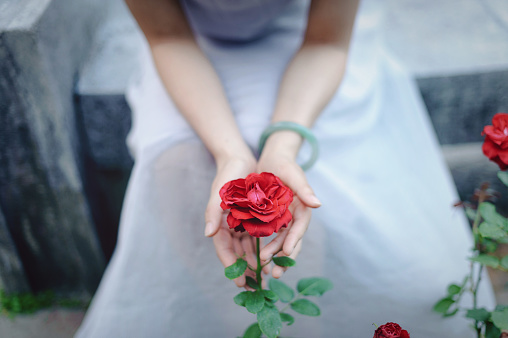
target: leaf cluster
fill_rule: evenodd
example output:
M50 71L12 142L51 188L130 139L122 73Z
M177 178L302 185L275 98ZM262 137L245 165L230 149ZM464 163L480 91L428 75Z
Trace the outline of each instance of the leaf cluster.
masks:
M248 311L257 315L257 322L250 325L244 333L243 338L259 338L263 334L270 338L277 338L284 322L287 326L294 324L295 318L291 314L284 312L288 307L298 314L309 316L318 316L322 313L319 308L314 302L302 297L309 296L321 296L334 287L329 279L317 277L301 279L297 284L296 291L280 280L274 279L270 279L269 284L269 290L244 291L235 296L234 300L236 304L246 307ZM280 310L274 305L278 301L288 304Z
M493 312L483 308L477 308L476 301L478 287L481 281L481 275L484 266L508 272L508 256L498 257L494 254L500 243L508 243L508 219L497 212L493 203L484 202L484 198L480 198L477 210L466 206L466 214L473 222L473 233L474 239L473 256L468 259L472 262L470 275L466 276L461 284L452 284L448 286L447 295L438 301L434 306L433 310L447 317L453 316L461 310L465 310L465 317L474 320L474 327L479 337L492 338L499 338L502 330L508 330L508 306L498 306ZM464 292L470 292L473 297L473 309L461 309L458 304ZM499 172L497 177L508 187L508 172ZM480 192L485 198L487 186Z
M261 288L260 283L249 276L246 276L246 284L255 291L242 291L234 297L234 302L238 305L244 307L251 313L257 315L257 322L250 325L244 333L243 338L259 338L263 334L270 338L275 338L279 336L283 323L289 326L293 324L295 320L294 316L284 311L289 308L298 314L309 316L319 316L321 312L318 306L314 302L302 297L313 296L321 296L326 292L332 289L333 285L331 281L327 279L318 277L306 278L300 280L297 284L296 291L283 282L277 279L269 279L269 290L265 290ZM225 276L230 279L234 279L243 275L248 268L255 271L242 257L239 257L234 264L225 268ZM284 267L290 267L296 264L294 260L288 257L274 257L272 260L276 265ZM275 304L279 301L286 304L280 311Z

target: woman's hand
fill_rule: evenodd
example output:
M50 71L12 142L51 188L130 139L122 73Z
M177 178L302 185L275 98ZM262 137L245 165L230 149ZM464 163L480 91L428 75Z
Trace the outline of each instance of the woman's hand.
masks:
M252 268L256 268L257 264L255 246L255 238L251 236L246 232L240 233L229 229L226 220L227 211L223 211L220 206L221 200L219 195L219 191L224 184L232 180L245 177L256 170L256 161L252 154L242 157L231 157L217 160L217 173L212 185L210 197L208 205L205 214L206 225L205 230L205 236L209 237L213 236L213 239L216 251L218 257L225 267L232 265L238 258L244 255L247 262ZM238 287L244 287L246 284L245 276L250 276L255 278L255 273L248 269L245 274L234 280ZM264 270L267 274L269 271L269 265Z
M308 183L305 175L300 166L296 163L295 158L301 143L301 137L296 133L289 131L280 131L270 136L267 142L257 165L257 172L270 172L278 176L295 194L293 202L290 207L293 219L287 228L280 230L276 237L261 250L260 256L263 261L268 261L273 255L284 256L288 256L294 259L300 251L302 243L302 239L308 227L311 216L311 209L322 205L315 195L312 189ZM275 278L280 278L286 269L278 266L272 268L272 276Z

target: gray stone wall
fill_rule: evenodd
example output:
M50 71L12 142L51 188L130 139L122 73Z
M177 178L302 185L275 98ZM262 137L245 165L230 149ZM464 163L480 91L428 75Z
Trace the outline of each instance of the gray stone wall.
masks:
M0 206L4 213L8 234L3 231L0 241L6 242L10 233L23 268L28 284L33 291L52 289L65 293L91 294L97 286L105 264L84 192L81 176L80 149L76 128L73 94L75 79L89 49L98 18L100 2L55 0L51 1L27 0L3 2L0 14L0 98ZM10 287L11 292L26 289L21 282L18 289Z

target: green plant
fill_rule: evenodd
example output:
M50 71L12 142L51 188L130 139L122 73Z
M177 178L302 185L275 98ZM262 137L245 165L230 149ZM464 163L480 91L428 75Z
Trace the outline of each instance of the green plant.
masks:
M35 294L31 293L6 293L4 290L0 289L0 311L6 315L13 317L20 314L30 314L42 309L58 306L59 307L85 309L88 307L88 302L80 299L59 297L52 291L46 291Z

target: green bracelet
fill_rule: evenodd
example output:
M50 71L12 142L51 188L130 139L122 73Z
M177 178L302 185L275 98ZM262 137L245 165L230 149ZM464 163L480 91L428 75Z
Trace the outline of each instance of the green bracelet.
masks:
M275 132L284 130L288 130L293 131L299 134L308 141L311 147L312 151L311 157L308 161L301 165L302 170L307 170L311 168L317 160L319 153L318 141L315 136L311 130L297 123L288 121L280 121L272 124L265 129L262 134L259 141L259 153L261 153L269 136Z

